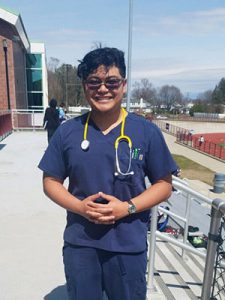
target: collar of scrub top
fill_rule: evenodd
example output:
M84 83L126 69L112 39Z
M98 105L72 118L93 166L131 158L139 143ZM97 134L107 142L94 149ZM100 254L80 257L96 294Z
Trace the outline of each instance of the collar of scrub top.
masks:
M130 138L126 135L124 135L124 131L126 116L126 112L124 108L121 108L122 112L122 122L120 135L116 140L114 145L116 154L116 170L114 174L115 176L122 175L126 176L128 175L132 175L135 173L129 169L131 169L132 148L132 142ZM118 151L119 144L121 141L125 141L128 143L129 151L129 162L128 167L126 172L122 172L120 168L119 162ZM83 151L87 151L89 148L90 143L87 139L88 128L90 116L91 116L91 112L89 112L85 125L84 130L83 140L81 143L81 148Z

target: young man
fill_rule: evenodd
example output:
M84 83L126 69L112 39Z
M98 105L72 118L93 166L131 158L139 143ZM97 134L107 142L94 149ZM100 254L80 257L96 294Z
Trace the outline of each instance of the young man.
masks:
M126 70L123 52L115 48L99 48L88 53L78 67L78 75L82 81L86 98L91 107L91 112L66 122L56 132L38 167L44 172L43 181L44 191L49 198L67 210L67 224L64 234L64 244L63 253L69 300L101 300L103 291L107 294L109 300L145 300L146 294L146 281L145 277L147 261L147 228L150 208L168 198L171 192L171 174L177 167L171 156L160 131L155 125L143 118L127 112L121 108L122 99L126 89ZM149 178L151 185L147 190L145 184L145 175ZM68 176L69 184L68 190L63 186L63 182Z

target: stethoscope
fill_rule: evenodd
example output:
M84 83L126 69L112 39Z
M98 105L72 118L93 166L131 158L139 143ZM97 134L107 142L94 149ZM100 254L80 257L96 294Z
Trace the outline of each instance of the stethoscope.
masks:
M134 173L131 169L132 149L132 142L130 138L126 135L124 135L124 131L126 116L126 112L124 108L122 108L122 120L120 136L117 138L114 144L116 156L116 170L114 174L115 176L124 175L122 176L134 175ZM119 160L118 153L119 143L121 142L123 141L127 142L129 149L129 160L128 167L126 172L122 172L119 164ZM89 149L90 143L87 138L87 136L89 121L91 114L91 112L89 112L87 117L84 129L83 140L81 143L81 148L83 151L87 151Z

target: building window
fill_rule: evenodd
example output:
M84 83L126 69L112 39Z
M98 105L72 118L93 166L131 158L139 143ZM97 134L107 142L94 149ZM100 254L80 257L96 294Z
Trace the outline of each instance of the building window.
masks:
M32 109L40 109L43 105L43 93L34 93L28 92L28 99L29 107L27 108Z
M35 108L39 108L43 107L43 87L42 80L43 82L42 73L42 55L40 54L26 54L26 65L27 83L28 103L28 107L33 109Z
M42 58L41 54L27 54L26 57L26 67L29 68L40 68L41 70L42 66Z
M33 91L41 91L42 93L42 70L27 69L27 88L28 92Z

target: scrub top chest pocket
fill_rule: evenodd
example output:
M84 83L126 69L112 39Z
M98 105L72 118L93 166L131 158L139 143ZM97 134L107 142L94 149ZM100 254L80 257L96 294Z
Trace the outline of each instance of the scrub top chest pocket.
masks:
M116 177L114 174L114 195L121 200L126 201L130 198L134 197L140 194L146 188L145 184L144 161L144 156L142 151L140 147L132 148L131 155L131 165L130 170L134 173L128 175L118 174ZM125 141L121 143L118 153L120 168L122 172L126 172L128 167L130 158L129 155L129 151Z

